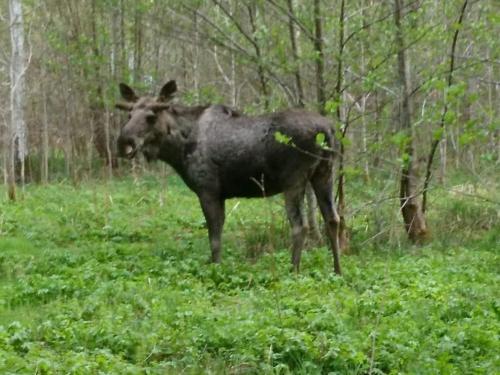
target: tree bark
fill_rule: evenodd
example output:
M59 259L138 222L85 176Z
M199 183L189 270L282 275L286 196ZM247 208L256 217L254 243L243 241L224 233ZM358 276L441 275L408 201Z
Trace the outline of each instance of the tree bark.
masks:
M394 0L394 18L396 29L396 33L395 37L398 50L397 56L398 64L398 83L400 90L400 102L399 115L400 127L407 134L407 139L404 151L400 185L400 205L405 226L409 239L413 242L421 242L427 237L427 229L425 217L418 196L416 189L416 178L413 161L414 157L414 138L411 120L412 114L412 103L410 99L411 92L410 81L410 67L406 53L406 47L404 43L404 33L402 25L402 16L403 0Z
M300 70L300 65L298 48L296 38L296 32L294 24L294 15L293 0L287 0L287 4L289 15L288 20L288 24L290 40L292 51L292 58L294 66L294 73L297 99L297 103L300 108L304 107L304 95Z
M264 98L263 102L264 104L264 108L267 112L270 107L269 93L269 89L267 79L265 75L262 58L263 60L261 49L259 44L255 36L257 31L256 18L256 12L253 6L255 6L251 4L247 6L249 18L253 36L252 39L252 43L254 47L258 65L257 70L258 75L261 86L262 94Z
M141 73L142 65L142 16L140 8L139 10L139 5L136 4L136 7L134 17L134 29L135 33L134 54L134 66L133 73L134 83L136 84L140 82L142 78L142 71Z
M24 78L27 67L27 63L24 46L24 28L21 0L9 0L10 20L11 51L10 74L10 87L11 91L10 100L11 119L9 139L10 151L8 155L7 171L8 175L8 193L9 199L16 200L16 181L19 180L23 186L25 179L25 159L28 154L26 138L27 138L27 130L24 117L25 95L25 82Z
M362 99L361 110L362 115L361 122L362 153L364 157L363 160L364 179L366 183L370 183L370 171L368 155L367 139L366 106L369 93L363 95ZM366 40L362 40L360 48L361 48L361 74L364 78L366 75ZM361 4L362 29L366 29L368 27L367 22L365 10L368 6L367 1L363 0Z
M343 72L344 33L345 11L345 0L341 0L341 4L339 20L339 40L337 64L336 98L337 104L336 113L338 122L343 125L343 129L341 137L339 157L338 187L337 191L338 197L338 213L340 218L339 229L339 245L342 251L346 252L349 248L349 236L345 216L346 205L345 200L345 191L344 187L345 183L344 165L345 151L345 144L341 141L346 135L348 124L345 118L342 114L341 104L343 79L344 79Z
M316 54L316 69L315 73L316 79L316 91L318 106L318 110L323 116L325 113L326 96L325 91L324 68L324 52L322 26L322 22L320 0L314 0L313 8L314 16L314 25L315 29L314 36L314 50Z
M119 29L120 11L119 6L115 5L112 10L111 15L111 41L110 46L111 50L110 61L110 73L112 78L116 83L118 76L119 78L117 66L119 66L118 59L119 61L118 55L119 47L120 49L119 42Z
M198 17L196 12L194 12L193 15L194 40L193 49L192 63L193 67L193 71L192 71L194 91L195 91L198 102L200 101L200 94L199 90L200 86L199 81L199 54L200 56L199 49L199 22Z
M49 170L48 166L49 154L49 123L48 115L47 106L46 85L42 84L41 86L42 94L43 116L42 139L42 152L41 175L41 180L42 184L47 184L49 180ZM44 80L46 76L42 76L42 80Z
M124 0L120 0L119 4L120 10L119 9L120 17L120 39L119 43L120 53L120 62L119 64L120 70L119 74L122 79L128 71L126 63L127 54L126 43L126 37L125 14L125 9Z
M95 93L89 98L91 107L93 123L93 141L100 158L105 161L105 165L113 168L117 168L117 161L110 151L109 123L109 119L105 110L104 95L104 91L102 83L102 76L100 60L100 50L99 41L97 37L97 27L98 15L96 7L97 5L97 0L92 0L91 17L92 45L93 55L93 64L95 76Z
M294 21L295 17L293 5L293 0L287 0L288 14L288 25L290 41L292 52L292 58L294 66L294 72L296 91L296 103L300 108L304 108L304 94L300 69L300 60L299 51L296 38L296 33ZM306 190L307 214L305 218L309 236L316 241L321 238L316 212L317 212L317 202L312 187L308 183Z

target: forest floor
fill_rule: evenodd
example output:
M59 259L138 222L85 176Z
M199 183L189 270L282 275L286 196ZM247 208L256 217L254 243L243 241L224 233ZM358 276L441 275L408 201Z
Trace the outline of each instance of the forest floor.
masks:
M228 200L222 265L206 264L209 254L205 224L196 197L173 175L166 180L150 174L137 180L119 179L109 182L86 182L77 187L67 183L27 186L18 203L8 203L1 188L0 231L0 374L141 374L190 373L357 374L406 373L433 374L494 374L500 370L500 237L498 204L472 196L466 184L433 189L428 216L433 239L423 247L412 246L405 240L396 200L372 201L384 189L359 187L351 204L352 254L342 257L344 276L333 275L331 253L320 243L303 254L301 274L290 273L288 228L280 197L263 200ZM476 195L500 198L494 188Z

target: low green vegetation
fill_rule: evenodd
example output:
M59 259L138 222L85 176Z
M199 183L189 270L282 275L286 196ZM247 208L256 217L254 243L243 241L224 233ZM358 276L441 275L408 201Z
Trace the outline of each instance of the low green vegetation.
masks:
M500 370L499 206L476 196L498 197L498 191L468 192L466 184L432 192L431 211L427 212L434 240L419 248L405 242L395 201L374 202L376 195L362 186L356 191L358 206L352 206L352 254L343 258L344 277L333 275L331 255L322 244L310 244L311 250L304 253L301 274L290 273L288 232L280 197L264 200L228 200L222 265L206 264L209 254L205 224L195 196L174 175L165 180L150 175L138 180L124 179L106 183L87 183L78 187L64 183L46 186L27 186L21 200L13 204L2 200L0 214L0 374L176 374L181 373L276 374L383 374L409 373L428 374L494 374Z

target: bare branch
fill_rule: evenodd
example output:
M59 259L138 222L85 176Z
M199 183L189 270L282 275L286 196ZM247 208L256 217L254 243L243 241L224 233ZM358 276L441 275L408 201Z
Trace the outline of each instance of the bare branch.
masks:
M255 39L249 35L248 34L243 28L242 26L235 18L220 2L216 0L212 0L213 3L221 9L224 14L231 20L234 25L238 30L243 37L253 45L255 49L258 49L259 47Z
M284 7L277 3L273 0L266 0L277 9L279 10L288 17L293 20L293 21L311 41L315 41L315 37L312 31L307 28L294 14Z
M466 9L468 4L468 0L464 0L461 11L453 37L450 54L450 66L448 76L448 88L452 86L453 80L453 76L455 64L455 53L458 37L459 32L461 28L465 14ZM430 182L432 171L432 165L435 153L440 142L442 137L434 139L431 146L431 150L428 159L426 169L426 175L424 183L423 195L423 199L422 210L425 212L427 200L427 190ZM448 111L448 104L449 103L445 102L440 123L440 127L442 130L445 126L445 121L446 115Z

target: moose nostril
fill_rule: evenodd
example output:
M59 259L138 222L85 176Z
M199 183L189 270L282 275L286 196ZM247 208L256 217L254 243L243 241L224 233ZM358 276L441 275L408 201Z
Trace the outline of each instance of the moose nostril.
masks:
M129 143L128 145L126 145L124 150L124 154L128 156L129 155L133 153L134 149Z
M136 149L134 140L131 138L121 136L118 140L118 144L119 152L121 156L128 157L132 156L134 154L135 150Z

